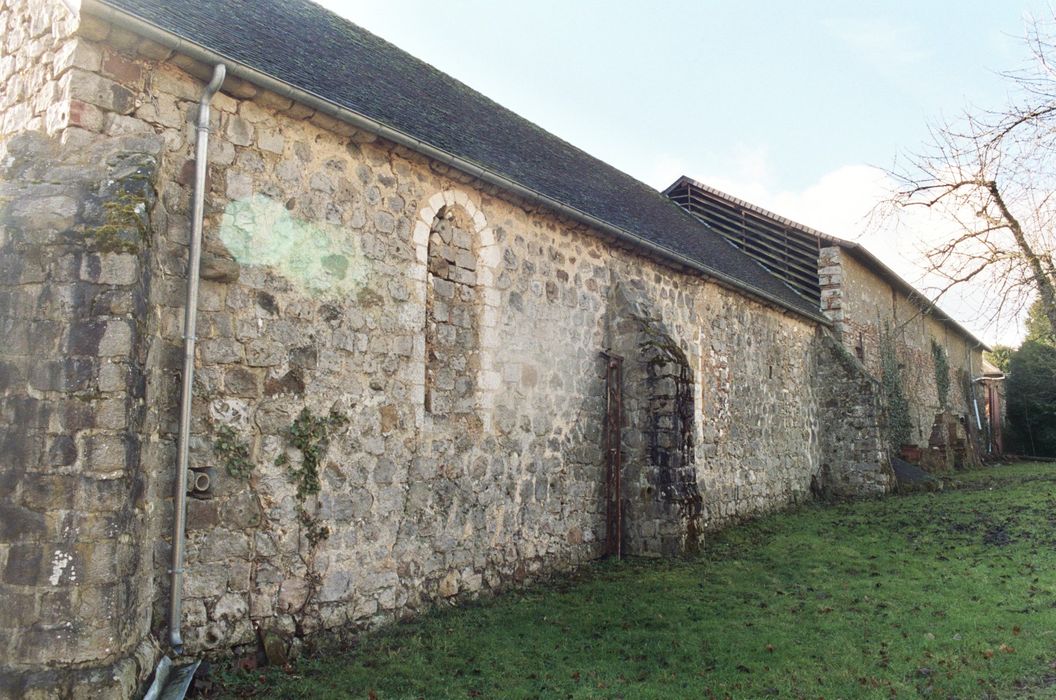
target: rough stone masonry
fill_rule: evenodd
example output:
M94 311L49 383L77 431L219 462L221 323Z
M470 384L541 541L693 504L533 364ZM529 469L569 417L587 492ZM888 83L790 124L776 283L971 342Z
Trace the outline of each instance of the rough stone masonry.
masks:
M632 364L624 388L629 404L622 448L629 475L624 536L638 554L691 551L710 529L808 499L813 479L844 495L884 493L891 485L872 397L850 416L831 403L846 386L872 391L854 363L835 362L825 327L611 243L604 234L245 81L230 78L214 102L194 397L192 467L202 487L189 498L184 623L188 655L242 653L269 637L294 652L303 638L323 630L372 627L416 614L439 600L477 597L597 558L604 539L605 350L619 349ZM129 697L152 671L164 639L178 396L196 101L208 67L59 2L0 2L3 149L0 194L0 415L4 459L0 471L0 697Z

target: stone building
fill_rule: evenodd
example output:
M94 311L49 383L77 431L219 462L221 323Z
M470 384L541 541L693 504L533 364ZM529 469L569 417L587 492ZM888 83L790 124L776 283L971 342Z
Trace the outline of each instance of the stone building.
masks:
M839 323L669 199L529 123L387 43L303 0L258 3L127 0L0 0L3 54L0 60L0 329L0 697L128 697L149 677L162 653L241 653L268 640L287 651L320 630L369 627L415 614L438 600L479 596L615 552L654 555L693 550L710 529L811 498L819 490L838 496L883 495L891 486L879 383L839 341ZM183 325L194 260L195 190L202 185L204 235L192 332ZM196 129L205 82L221 73L227 71L203 129ZM188 421L180 411L184 348L195 349ZM188 429L189 472L178 469L182 428ZM206 158L195 159L195 143L208 133ZM184 534L178 499L188 493Z
M833 323L833 333L849 353L853 353L873 378L883 380L886 352L889 374L896 373L908 406L903 441L918 448L928 448L936 415L945 410L954 413L973 436L979 449L992 451L991 434L1000 433L1000 412L991 412L982 384L991 382L983 365L982 353L988 347L879 260L862 245L831 236L785 218L683 176L664 191L666 195L782 279L802 297L822 310ZM946 402L940 401L939 376L947 376Z

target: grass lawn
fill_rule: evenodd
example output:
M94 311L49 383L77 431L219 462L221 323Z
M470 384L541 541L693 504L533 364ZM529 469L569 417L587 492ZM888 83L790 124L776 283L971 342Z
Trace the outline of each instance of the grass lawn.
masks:
M811 507L754 521L710 538L702 556L686 560L641 560L600 563L562 581L458 609L447 609L365 636L354 650L299 660L290 674L277 670L223 673L220 697L319 698L885 698L1056 698L1056 464L1002 466L957 476L960 488L832 507Z

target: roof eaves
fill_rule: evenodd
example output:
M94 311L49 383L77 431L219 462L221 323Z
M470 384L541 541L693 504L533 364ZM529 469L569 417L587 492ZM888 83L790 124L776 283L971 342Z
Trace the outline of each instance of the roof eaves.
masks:
M424 141L341 105L320 95L291 84L208 47L191 41L135 14L126 11L103 0L83 0L82 10L161 44L177 52L206 63L224 63L229 74L316 109L329 116L408 148L472 176L554 210L575 220L603 231L658 258L691 270L725 287L739 291L769 304L827 326L832 321L819 312L810 311L714 268L561 202L475 163L431 145Z

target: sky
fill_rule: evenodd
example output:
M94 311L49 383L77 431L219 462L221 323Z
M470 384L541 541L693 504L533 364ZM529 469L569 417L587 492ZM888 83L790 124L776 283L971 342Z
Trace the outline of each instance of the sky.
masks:
M660 190L683 174L822 231L862 243L908 281L926 290L934 283L922 274L921 251L934 231L926 224L895 226L869 216L891 184L884 172L927 144L929 124L959 115L967 107L1000 107L1005 100L1007 83L999 73L1024 67L1029 57L1021 39L1029 16L1048 16L1048 4L1039 0L939 0L903 2L742 1L648 2L621 0L533 0L530 4L476 0L322 0L323 5L445 72L560 137ZM986 342L1017 343L1022 333L1014 318L989 326L976 310L987 290L977 289L944 296L939 305Z

